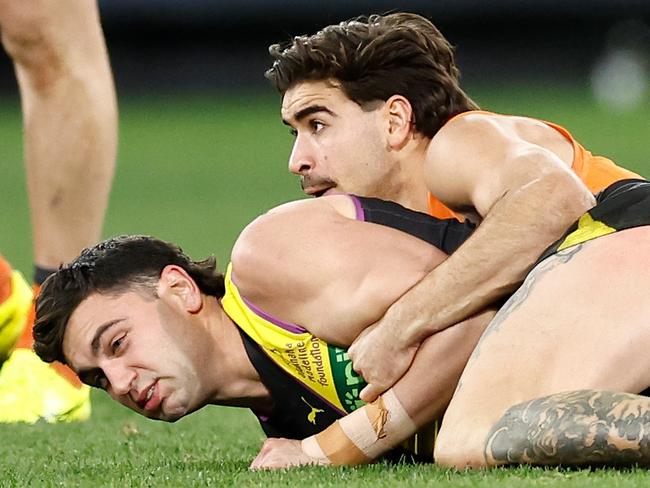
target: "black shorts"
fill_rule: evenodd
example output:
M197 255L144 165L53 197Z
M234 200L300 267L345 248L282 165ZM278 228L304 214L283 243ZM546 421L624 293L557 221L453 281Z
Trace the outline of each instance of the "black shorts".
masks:
M564 236L547 248L535 264L539 264L543 260L559 251L604 235L610 234L622 230L642 226L650 225L650 182L639 179L626 179L614 183L596 195L596 205L586 213L565 232Z

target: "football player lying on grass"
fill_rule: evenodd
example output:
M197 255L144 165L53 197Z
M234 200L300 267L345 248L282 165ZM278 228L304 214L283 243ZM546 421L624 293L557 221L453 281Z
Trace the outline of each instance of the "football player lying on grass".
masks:
M365 383L353 370L345 348L386 311L387 307L447 256L472 232L473 225L435 219L384 201L339 195L314 200L294 202L278 207L254 221L238 236L225 277L216 270L214 259L194 263L175 246L147 236L122 236L88 249L46 281L37 302L36 351L47 361L59 360L71 366L85 383L106 390L113 399L148 417L172 422L210 403L251 408L269 438L251 467L270 468L306 464L356 464L372 461L414 435L418 429L440 418L452 395L464 365L493 313L489 310L428 339L419 350L409 371L397 385L371 404L363 405L358 396ZM419 438L407 446L412 455L431 458L432 440Z
M406 375L376 400L363 406L357 397L364 380L355 375L344 350L398 298L453 251L473 231L470 224L442 221L378 200L341 195L283 205L249 224L236 242L225 278L216 273L213 259L195 264L174 247L147 237L122 237L88 250L46 282L37 304L36 350L45 360L64 360L89 384L105 388L114 399L150 417L173 421L209 403L251 407L269 437L251 467L270 468L309 464L360 464L372 461L442 416L471 351L476 347L447 410L435 448L435 460L444 465L477 467L511 463L558 464L649 464L650 399L636 394L650 387L650 364L644 364L650 336L648 300L650 253L650 182L629 180L614 184L598 196L597 205L582 216L542 257L522 286L495 316L491 309L427 338L420 346Z

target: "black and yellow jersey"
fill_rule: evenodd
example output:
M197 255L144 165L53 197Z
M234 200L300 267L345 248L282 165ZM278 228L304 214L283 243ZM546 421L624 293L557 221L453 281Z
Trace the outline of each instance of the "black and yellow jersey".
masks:
M619 231L635 227L650 225L650 182L642 179L626 179L614 183L596 195L596 205L584 214L567 230L563 236L545 250L536 264L558 252L593 239Z
M226 274L226 292L221 302L224 310L240 329L247 355L258 372L262 381L271 393L275 406L273 415L269 417L258 416L267 435L274 437L303 438L321 431L335 420L353 411L364 403L359 400L359 393L366 383L352 370L352 364L345 350L331 345L316 337L301 326L285 322L269 315L241 296L232 275L232 270L230 265Z
M229 265L226 275L225 283L226 291L221 303L224 310L239 328L248 357L274 400L273 413L269 416L257 415L263 429L268 436L301 439L320 432L336 420L362 406L359 394L366 384L362 377L356 374L345 349L329 344L315 336L299 324L288 323L270 315L242 296L238 290L236 274ZM440 220L418 212L412 211L391 202L352 196L357 209L357 219L389 226L413 235L449 253L453 252L475 229L471 223L461 223L454 219Z

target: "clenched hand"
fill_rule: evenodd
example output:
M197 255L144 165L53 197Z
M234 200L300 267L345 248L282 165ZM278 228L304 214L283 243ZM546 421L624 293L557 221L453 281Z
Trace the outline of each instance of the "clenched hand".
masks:
M392 386L402 377L409 367L419 346L419 343L409 343L400 333L399 324L394 323L385 315L381 320L364 330L355 340L348 350L348 354L352 361L354 370L363 377L368 384L360 393L360 398L366 402L374 401L378 396Z

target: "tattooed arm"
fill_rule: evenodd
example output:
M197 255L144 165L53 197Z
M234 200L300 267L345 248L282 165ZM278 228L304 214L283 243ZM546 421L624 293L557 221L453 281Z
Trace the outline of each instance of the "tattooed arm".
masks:
M650 466L650 398L632 394L598 390L580 390L551 395L519 404L509 408L492 428L486 440L484 454L487 465L518 463L549 465L633 465Z

